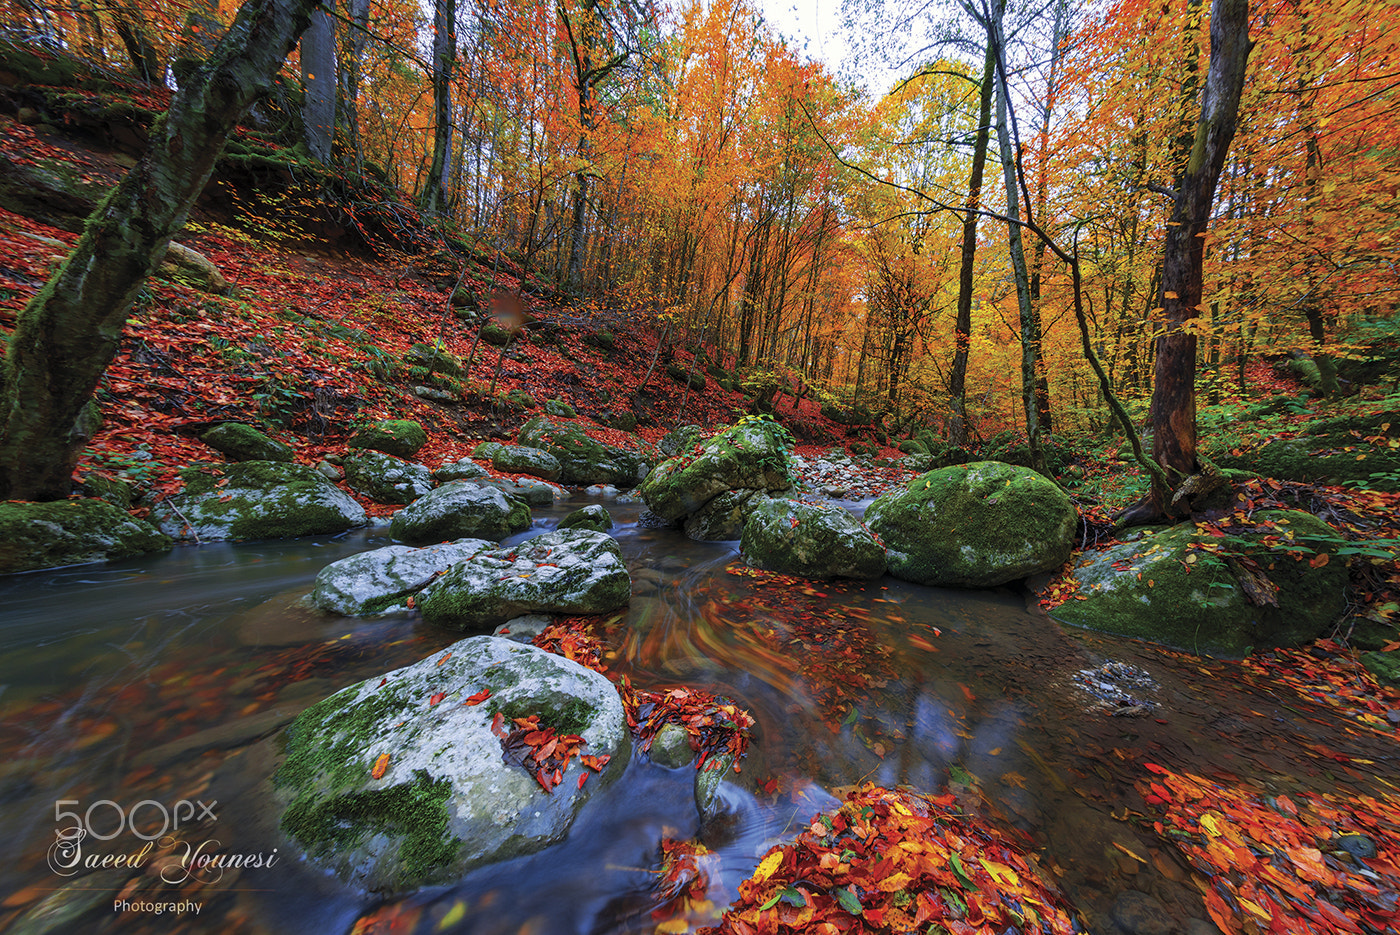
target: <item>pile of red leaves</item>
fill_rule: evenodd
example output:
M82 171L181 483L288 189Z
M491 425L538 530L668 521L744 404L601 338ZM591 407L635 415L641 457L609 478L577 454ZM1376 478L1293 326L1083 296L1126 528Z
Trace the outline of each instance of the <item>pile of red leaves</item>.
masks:
M538 715L513 718L514 728L507 732L504 728L505 715L497 711L490 729L501 741L506 760L523 768L533 775L545 792L549 793L560 783L570 761L577 755L585 766L599 773L610 759L609 755L594 756L578 752L587 740L576 734L559 734L554 728L541 725ZM578 783L579 789L583 786L588 774L580 773Z
M1389 932L1400 931L1400 798L1307 793L1267 797L1255 788L1222 785L1195 775L1174 773L1156 764L1144 764L1157 777L1137 784L1145 801L1164 810L1154 829L1175 844L1192 864L1211 880L1204 897L1211 919L1229 935L1274 935ZM1362 859L1345 852L1339 839L1346 834L1363 834L1375 846L1376 857Z
M849 796L835 813L817 816L793 843L772 849L763 859L717 927L700 930L703 935L780 935L784 933L887 933L920 931L931 922L956 935L999 935L1013 925L1020 930L1067 935L1076 929L1059 893L1040 878L1033 861L999 831L967 819L952 809L952 794L935 798L868 785Z
M603 649L602 640L590 631L597 618L583 616L560 618L535 637L533 645L572 660L609 677L618 687L630 729L639 740L643 751L648 751L656 735L667 724L677 724L686 731L691 749L698 754L697 768L718 768L725 756L732 755L736 773L740 768L737 761L745 755L754 718L725 697L692 688L661 690L638 689L625 677L620 679L611 675L602 661Z
M1400 738L1400 724L1390 722L1389 712L1400 708L1400 690L1380 685L1372 674L1358 662L1356 651L1344 648L1333 640L1317 640L1309 649L1279 649L1245 658L1237 664L1248 674L1272 684L1287 685L1309 700L1324 704L1344 716L1382 733Z

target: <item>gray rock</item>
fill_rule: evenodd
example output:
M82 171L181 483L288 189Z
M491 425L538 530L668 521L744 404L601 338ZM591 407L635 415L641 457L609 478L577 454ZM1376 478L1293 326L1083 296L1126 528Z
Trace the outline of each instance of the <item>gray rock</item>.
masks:
M749 515L743 527L741 548L748 560L760 567L781 573L811 577L834 577L874 578L884 574L886 563L884 550L869 531L845 510L837 507L770 499L759 504Z
M514 546L482 551L467 562L456 564L421 593L416 601L426 622L463 629L492 627L524 613L553 612L570 614L605 613L629 603L631 580L616 540L605 534L579 528L549 532Z
M492 464L495 469L504 473L522 473L547 480L558 480L562 469L559 460L553 455L542 449L516 445L499 447L492 455Z
M432 475L435 480L441 483L456 480L465 480L488 477L488 471L470 458L464 458L453 462L446 463L434 470Z
M181 472L186 484L182 492L155 505L151 514L163 532L175 538L209 540L232 539L289 538L309 535L338 533L369 522L365 509L310 466L264 461L247 461L215 467L202 471L191 468Z
M527 614L510 619L493 631L492 635L520 643L530 644L535 638L552 624L553 620L551 616L540 614Z
M616 498L619 493L618 488L610 484L589 485L584 491L587 495L600 497L610 499Z
M458 395L451 391L434 387L420 385L416 385L411 388L415 396L426 400L443 403L455 403L459 401Z
M424 465L406 461L378 451L366 450L345 457L343 466L348 484L358 493L379 503L390 504L407 504L433 490L432 475Z
M698 513L718 495L735 490L779 491L787 489L791 482L789 456L790 438L780 426L768 419L740 422L708 440L698 454L687 453L663 462L650 472L638 489L651 511L667 520L675 521Z
M562 489L546 481L528 477L523 477L516 481L500 478L482 478L478 483L497 488L508 496L518 498L533 506L550 506L556 497L564 495Z
M531 520L529 506L522 501L509 497L496 488L467 481L456 481L444 485L417 499L395 515L390 526L394 538L412 544L423 544L467 538L482 538L497 540L530 527Z
M324 459L317 462L314 469L334 484L344 478L344 472L337 466Z
M471 457L484 460L491 460L496 452L505 447L505 446L498 442L485 441L478 444L472 451Z
M143 520L136 519L119 507L100 499L78 499L38 503L18 502L0 503L0 575L42 568L114 560L150 552L168 550L172 544L170 537Z
M653 737L648 753L652 762L670 768L677 768L690 765L694 762L695 754L690 745L688 732L678 724L666 724Z
M320 609L348 616L361 616L406 611L408 598L418 593L439 573L493 546L492 542L480 539L462 539L454 542L418 548L403 546L389 546L347 557L325 567L317 575L311 597L312 603Z
M661 453L667 457L673 457L689 451L706 439L706 432L703 427L693 424L686 424L674 428L658 441L657 446Z
M250 426L239 423L224 423L206 430L199 438L202 442L220 452L233 461L249 461L254 460L288 462L294 461L294 452L290 447L269 437Z
M646 458L638 453L592 439L577 423L565 422L546 416L536 416L523 426L518 437L519 444L546 450L561 463L559 481L567 485L582 486L599 483L631 485L644 476L648 466Z
M470 869L537 851L565 837L583 803L623 772L631 739L617 690L604 676L562 657L490 636L460 641L418 663L351 686L303 712L286 732L286 758L274 778L278 796L286 807L280 825L314 862L330 869L346 881L376 892L395 892L455 881ZM574 757L557 786L548 794L523 767L504 761L501 741L489 729L496 711L510 718L538 715L542 725L583 737L582 753L611 756L609 763L580 788L577 776L590 770ZM471 706L463 702L482 691L490 691L488 700ZM379 779L373 776L381 756L386 757Z
M762 490L741 489L725 491L714 497L696 512L684 518L683 528L688 537L700 541L724 541L741 539L743 530L750 514L769 499L767 492Z
M1364 834L1356 833L1339 835L1332 843L1339 849L1346 852L1359 859L1368 860L1377 857L1377 849L1373 840Z
M1079 516L1065 494L1052 482L1032 470L991 460L939 469L913 478L904 490L875 499L865 514L868 526L886 545L889 574L903 580L932 586L991 587L1060 567L1070 557Z
M728 753L709 759L703 768L696 771L694 783L694 795L698 811L703 822L715 817L718 812L717 798L720 786L734 765L735 759L734 754Z
M600 532L606 532L614 526L611 514L601 504L589 504L565 516L558 524L558 529L579 528L588 529Z

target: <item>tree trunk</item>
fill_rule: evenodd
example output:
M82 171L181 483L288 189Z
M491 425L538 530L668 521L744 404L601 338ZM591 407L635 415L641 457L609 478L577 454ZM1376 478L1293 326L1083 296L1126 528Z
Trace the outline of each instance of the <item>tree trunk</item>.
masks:
M92 213L74 250L50 282L25 306L10 340L0 395L0 499L51 500L67 497L78 452L70 442L70 431L120 344L124 319L142 284L161 259L207 181L229 133L257 96L268 91L283 61L307 25L316 0L248 0L204 67L194 73L173 99L169 112L154 126L147 153Z
M349 23L343 30L344 40L339 47L344 50L343 65L339 72L339 96L337 109L344 132L343 165L358 175L363 174L364 158L358 116L358 98L363 71L361 61L367 38L365 31L368 23L369 0L350 0L348 13Z
M949 385L953 415L948 424L948 440L953 445L964 446L967 438L966 393L965 385L970 346L971 315L978 215L981 204L981 192L990 132L991 104L996 62L995 50L989 43L986 51L979 106L979 113L962 236L958 302L955 329L955 351Z
M446 178L450 164L451 134L452 126L451 85L456 54L456 0L434 0L433 72L432 79L434 94L434 131L432 161L418 202L426 214L441 214L447 207Z
M1251 43L1248 36L1248 0L1213 0L1210 24L1211 42L1210 60L1193 145L1176 196L1164 248L1159 306L1163 309L1165 328L1156 343L1151 417L1154 459L1163 469L1170 484L1177 485L1198 471L1195 394L1196 334L1188 322L1202 315L1204 243L1215 191L1235 129ZM1163 516L1182 515L1190 504L1172 504L1169 491L1156 486L1146 501L1128 510L1119 522L1140 522Z
M303 112L304 138L311 156L324 165L330 165L335 125L337 81L334 5L333 0L325 0L312 14L310 25L302 37L300 62L305 93Z

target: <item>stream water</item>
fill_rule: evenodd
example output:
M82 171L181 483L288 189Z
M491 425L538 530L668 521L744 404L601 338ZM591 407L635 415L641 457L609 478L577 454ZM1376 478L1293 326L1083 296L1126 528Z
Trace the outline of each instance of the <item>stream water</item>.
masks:
M975 592L923 588L885 579L867 583L784 582L746 574L732 543L695 543L675 531L638 527L636 505L609 504L635 582L631 608L607 628L608 665L643 688L689 686L725 694L757 718L750 754L722 790L723 814L701 827L694 807L690 770L663 770L637 755L622 778L590 803L566 841L539 854L474 872L460 882L382 904L299 862L279 837L266 779L277 762L276 730L298 711L342 686L427 656L462 637L406 617L367 621L318 615L295 606L324 564L388 542L385 528L308 541L191 546L151 559L15 576L0 583L0 928L20 932L349 932L366 912L396 920L392 931L484 933L654 933L659 841L698 838L713 852L710 897L717 914L771 843L787 839L863 781L955 795L986 820L1018 829L1094 935L1156 931L1211 932L1191 869L1153 834L1136 787L1146 763L1277 791L1377 792L1357 758L1394 773L1393 745L1359 731L1284 689L1250 688L1215 666L1145 645L1060 628L1011 589ZM161 880L154 870L166 819L181 842L262 858L242 868ZM91 830L88 853L111 857L106 867L67 869L59 839L77 821ZM536 534L584 501L536 510ZM1126 665L1150 680L1113 682ZM1083 686L1107 683L1107 706Z

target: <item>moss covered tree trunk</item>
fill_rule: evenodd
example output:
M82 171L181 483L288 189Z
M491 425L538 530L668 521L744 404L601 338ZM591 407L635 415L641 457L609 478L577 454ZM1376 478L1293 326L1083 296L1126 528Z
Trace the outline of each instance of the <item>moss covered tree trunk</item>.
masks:
M55 275L22 311L8 347L0 390L0 499L51 500L67 497L78 452L69 436L78 416L119 347L127 312L146 278L156 268L206 183L231 129L259 94L266 91L293 44L308 24L315 0L248 0L207 62L176 95L167 114L155 125L147 153L91 215L73 252Z
M1195 390L1197 330L1194 326L1207 310L1202 303L1204 247L1214 195L1235 130L1251 43L1248 36L1248 0L1213 0L1210 23L1211 47L1208 73L1190 155L1180 181L1166 235L1159 301L1166 325L1156 344L1151 420L1153 431L1153 456L1172 486L1178 486L1198 471ZM1143 522L1187 511L1190 503L1173 504L1170 491L1156 484L1150 497L1121 516L1120 523Z

